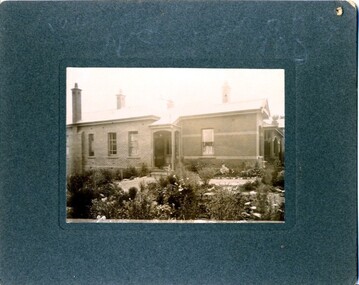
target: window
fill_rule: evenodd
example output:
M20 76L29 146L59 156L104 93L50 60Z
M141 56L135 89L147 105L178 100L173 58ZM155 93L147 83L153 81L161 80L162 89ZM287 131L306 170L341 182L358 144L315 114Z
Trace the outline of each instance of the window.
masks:
M138 154L138 132L136 131L132 131L134 132L129 132L129 156L137 156Z
M108 133L108 155L113 155L117 154L117 146L116 133Z
M90 156L94 156L93 144L94 140L94 134L90 134L89 133L88 138L89 151L88 154Z
M212 129L203 129L202 132L202 154L205 155L213 155L214 153L214 130Z

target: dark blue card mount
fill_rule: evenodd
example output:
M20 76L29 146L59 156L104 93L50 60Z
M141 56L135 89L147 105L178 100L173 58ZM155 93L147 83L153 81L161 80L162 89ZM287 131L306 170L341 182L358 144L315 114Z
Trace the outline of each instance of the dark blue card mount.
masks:
M0 284L296 284L355 284L357 276L357 9L349 2L327 1L204 1L80 2L5 2L0 5L0 91L0 121L1 126L0 149L0 211L1 243ZM284 224L182 224L103 223L81 224L66 224L66 157L66 67L159 67L198 68L279 68L285 70L286 160L286 214Z

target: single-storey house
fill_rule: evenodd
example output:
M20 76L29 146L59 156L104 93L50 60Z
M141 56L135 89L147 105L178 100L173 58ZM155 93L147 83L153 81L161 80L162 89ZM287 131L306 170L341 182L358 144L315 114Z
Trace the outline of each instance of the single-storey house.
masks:
M125 97L121 91L117 96L117 108L111 111L93 114L88 118L82 114L81 98L82 92L76 83L72 91L72 122L67 125L67 174L81 173L86 170L99 168L120 169L131 167L140 167L144 164L151 169L157 169L166 168L175 169L180 162L187 163L199 161L219 166L224 164L233 166L244 162L253 165L257 162L278 158L283 160L284 154L284 125L278 125L277 121L272 121L267 99L254 100L237 102L231 102L229 96L229 87L224 84L221 96L223 102L213 105L202 104L199 106L175 107L173 101L168 101L165 110L155 110L154 106L143 108L126 106Z

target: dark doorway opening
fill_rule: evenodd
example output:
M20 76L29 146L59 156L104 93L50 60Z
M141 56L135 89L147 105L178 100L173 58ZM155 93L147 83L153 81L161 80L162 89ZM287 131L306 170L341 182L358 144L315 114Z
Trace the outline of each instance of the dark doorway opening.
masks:
M155 133L154 134L154 166L160 168L170 165L171 161L171 155L172 151L171 148L171 132L167 131L160 131Z

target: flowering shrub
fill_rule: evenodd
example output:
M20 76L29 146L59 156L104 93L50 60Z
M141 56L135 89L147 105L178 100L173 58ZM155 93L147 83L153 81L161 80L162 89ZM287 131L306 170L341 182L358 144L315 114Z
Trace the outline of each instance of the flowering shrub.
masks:
M223 164L220 169L220 173L223 175L227 175L229 172L229 168L227 167Z
M154 218L154 205L152 205L152 201L151 201L147 198L142 199L136 198L137 199L124 201L122 207L120 207L119 212L118 218L123 219L139 219L137 220L146 219L150 219Z
M167 204L163 205L156 205L155 209L155 213L154 213L156 218L162 220L167 220L171 218L172 216L172 208Z
M197 209L197 202L199 195L198 193L199 189L199 180L198 176L193 173L183 169L174 174L167 177L159 180L158 184L159 188L157 194L156 202L158 205L169 206L171 209L170 218L181 219L194 219L196 215Z
M216 188L213 196L209 200L207 205L209 214L210 215L210 219L215 220L242 220L241 212L243 208L244 200L243 201L244 196L239 193L234 193L229 190L224 189L220 188Z

